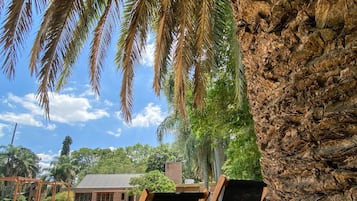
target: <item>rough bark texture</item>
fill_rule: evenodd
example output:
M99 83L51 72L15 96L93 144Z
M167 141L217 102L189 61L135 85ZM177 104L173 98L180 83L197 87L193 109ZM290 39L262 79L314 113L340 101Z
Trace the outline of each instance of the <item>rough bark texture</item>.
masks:
M232 4L238 29L237 33L243 53L243 62L246 68L246 77L248 84L248 92L257 135L257 142L262 154L262 166L264 178L270 189L268 200L333 200L340 201L357 200L357 60L357 0L297 0L293 1L283 0L268 0L264 1L242 0L232 0Z

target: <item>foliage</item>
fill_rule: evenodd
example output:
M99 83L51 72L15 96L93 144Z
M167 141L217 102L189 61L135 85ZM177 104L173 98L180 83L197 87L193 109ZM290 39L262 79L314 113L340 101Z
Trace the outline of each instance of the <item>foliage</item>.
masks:
M72 143L72 138L70 136L66 136L63 142L63 146L62 147L60 156L66 155L64 156L69 156L70 152L70 146Z
M180 161L182 160L182 156L177 152L170 148L168 144L163 144L159 146L155 148L154 148L149 157L147 163L147 167L146 172L151 172L149 171L157 170L161 172L165 172L165 166L166 162L175 162Z
M246 127L246 129L241 129L239 132L232 135L229 144L227 151L227 160L223 167L224 173L231 178L260 180L262 179L260 163L260 154L258 148L256 144L256 139L255 134L251 127Z
M148 172L139 177L137 177L131 178L129 184L134 186L136 187L132 189L131 193L138 195L139 194L144 190L142 189L147 189L151 192L174 192L176 191L176 187L175 183L162 173L161 172L157 170L153 170L153 171Z
M70 156L62 155L55 160L51 162L50 173L51 177L56 181L60 181L64 182L73 183L74 178L75 180L76 172L76 168L73 164Z
M118 149L111 150L106 154L101 156L99 160L87 170L87 173L97 173L106 174L111 173L109 174L122 173L137 173L135 166L134 166L129 157L125 153L123 148L116 148Z
M62 191L64 192L57 193L55 196L55 201L74 201L74 192L72 191ZM52 200L52 196L50 196L46 198L45 197L44 201L50 201Z
M19 146L8 145L6 146L0 146L0 175L8 177L18 176L35 178L39 171L39 159L36 154L29 149Z
M128 146L124 148L110 149L96 149L82 148L78 150L72 152L71 156L72 160L72 164L78 168L76 172L79 183L83 177L87 174L93 174L116 173L143 173L147 168L148 159L151 153L154 148L148 145L137 144L132 146Z
M26 201L27 199L25 196L21 195L19 195L21 196L17 198L17 201ZM6 198L1 197L0 200L1 201L13 201L13 198L12 197Z

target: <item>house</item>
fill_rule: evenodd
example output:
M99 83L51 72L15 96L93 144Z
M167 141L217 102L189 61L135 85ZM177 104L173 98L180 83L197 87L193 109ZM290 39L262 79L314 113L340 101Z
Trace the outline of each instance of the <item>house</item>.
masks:
M142 174L87 174L83 179L76 187L72 189L75 194L75 201L133 201L137 200L136 196L130 195L128 194L128 190L133 187L129 183L131 178L140 176Z

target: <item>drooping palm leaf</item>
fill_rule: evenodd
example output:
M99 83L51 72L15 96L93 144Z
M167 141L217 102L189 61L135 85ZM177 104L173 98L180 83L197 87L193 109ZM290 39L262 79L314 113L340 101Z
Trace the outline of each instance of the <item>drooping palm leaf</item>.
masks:
M163 80L163 75L167 73L166 66L167 68L167 62L170 52L170 47L173 40L172 35L172 31L174 26L173 13L171 2L171 0L162 0L157 23L156 32L156 44L154 62L154 77L153 88L156 94L160 96L161 84Z
M116 56L116 61L120 66L123 72L122 81L121 91L120 95L121 101L121 111L123 112L124 118L129 123L131 119L132 101L132 91L134 72L134 64L140 59L142 50L143 50L146 42L148 30L149 29L148 24L152 16L152 10L155 5L156 1L150 0L130 0L125 3L124 8L124 23L122 23L121 32L121 36L118 42L118 52Z
M101 15L107 4L107 1L87 0L84 7L83 11L79 13L77 26L75 28L73 32L73 37L70 42L66 51L64 58L64 66L62 71L58 79L56 90L58 91L64 87L72 73L72 68L80 53L84 45L87 40L91 30L94 24Z
M220 0L216 2L214 19L215 27L213 31L214 35L215 46L213 47L215 59L216 66L220 68L224 67L226 71L230 71L236 76L231 79L235 79L236 98L241 106L243 105L243 101L245 97L244 92L245 81L244 76L244 67L241 62L241 56L240 47L237 40L236 35L236 27L233 19L234 19L231 6L229 4L229 0Z
M100 82L100 77L103 66L102 67L102 62L105 56L106 50L109 45L111 40L112 30L115 20L119 13L119 6L115 0L109 0L105 9L99 21L97 26L94 31L94 36L91 47L90 60L90 82L93 89L96 94L99 94Z
M190 0L183 0L178 2L178 8L180 8L175 11L178 12L178 17L177 40L177 44L174 57L174 66L173 64L174 72L174 84L175 82L174 91L174 98L176 103L176 107L180 114L186 117L186 105L185 100L186 94L186 90L188 83L188 76L190 68L193 63L192 44L193 24L193 20L191 14L195 12L193 10L194 6L194 2Z
M170 114L172 115L167 116L160 124L157 128L156 132L157 138L157 140L161 143L162 143L164 135L170 132L174 132L176 128L174 127L176 127L179 120L178 116L174 114Z
M194 106L198 107L198 108L202 109L204 105L204 98L206 89L206 79L207 73L211 67L213 62L213 49L212 51L213 43L213 19L212 14L214 10L215 0L201 0L198 6L198 14L197 29L196 55L195 63L194 84Z
M2 46L1 55L4 55L4 62L1 68L4 74L10 79L14 77L18 51L23 43L24 37L30 29L32 22L32 16L31 1L25 0L13 0L10 4L8 10L7 17L6 17L4 26L2 28L2 35L0 39L0 46ZM2 6L4 2L0 2L0 9Z
M53 90L55 86L55 82L57 77L57 73L61 71L64 63L63 58L64 53L67 48L73 33L73 29L76 23L76 15L83 7L83 2L80 0L60 0L56 1L52 1L52 4L56 4L56 6L49 6L53 9L48 12L52 13L50 21L42 24L46 24L45 30L40 37L44 37L44 41L39 44L43 49L43 53L40 60L41 68L37 76L40 83L37 93L37 98L39 99L40 105L45 108L46 114L49 119L49 102L48 89ZM44 21L48 21L45 18Z

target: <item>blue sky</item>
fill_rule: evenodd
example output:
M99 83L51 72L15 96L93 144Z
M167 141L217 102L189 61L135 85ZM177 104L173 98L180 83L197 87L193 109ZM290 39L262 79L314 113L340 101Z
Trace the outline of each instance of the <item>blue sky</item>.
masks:
M167 105L165 96L156 97L152 89L153 71L152 67L154 50L152 37L148 40L148 44L141 61L136 67L134 85L134 103L132 125L127 125L122 119L120 113L120 101L119 96L121 84L121 72L117 71L114 63L115 43L109 48L101 78L101 88L99 97L94 96L89 85L88 66L88 46L85 46L82 54L74 67L74 71L70 80L64 89L58 93L51 93L50 106L50 121L45 119L44 112L39 106L36 97L37 86L35 77L31 77L28 68L29 51L31 47L31 39L36 34L34 29L19 56L14 80L8 80L4 74L0 74L0 145L10 144L15 123L18 124L14 141L14 146L22 146L30 149L42 158L41 165L46 166L59 153L65 136L70 135L73 141L70 150L77 150L82 147L93 148L112 148L129 146L137 143L148 144L154 146L158 145L156 138L156 128L167 115ZM4 59L0 54L0 66ZM171 141L167 136L166 142Z

